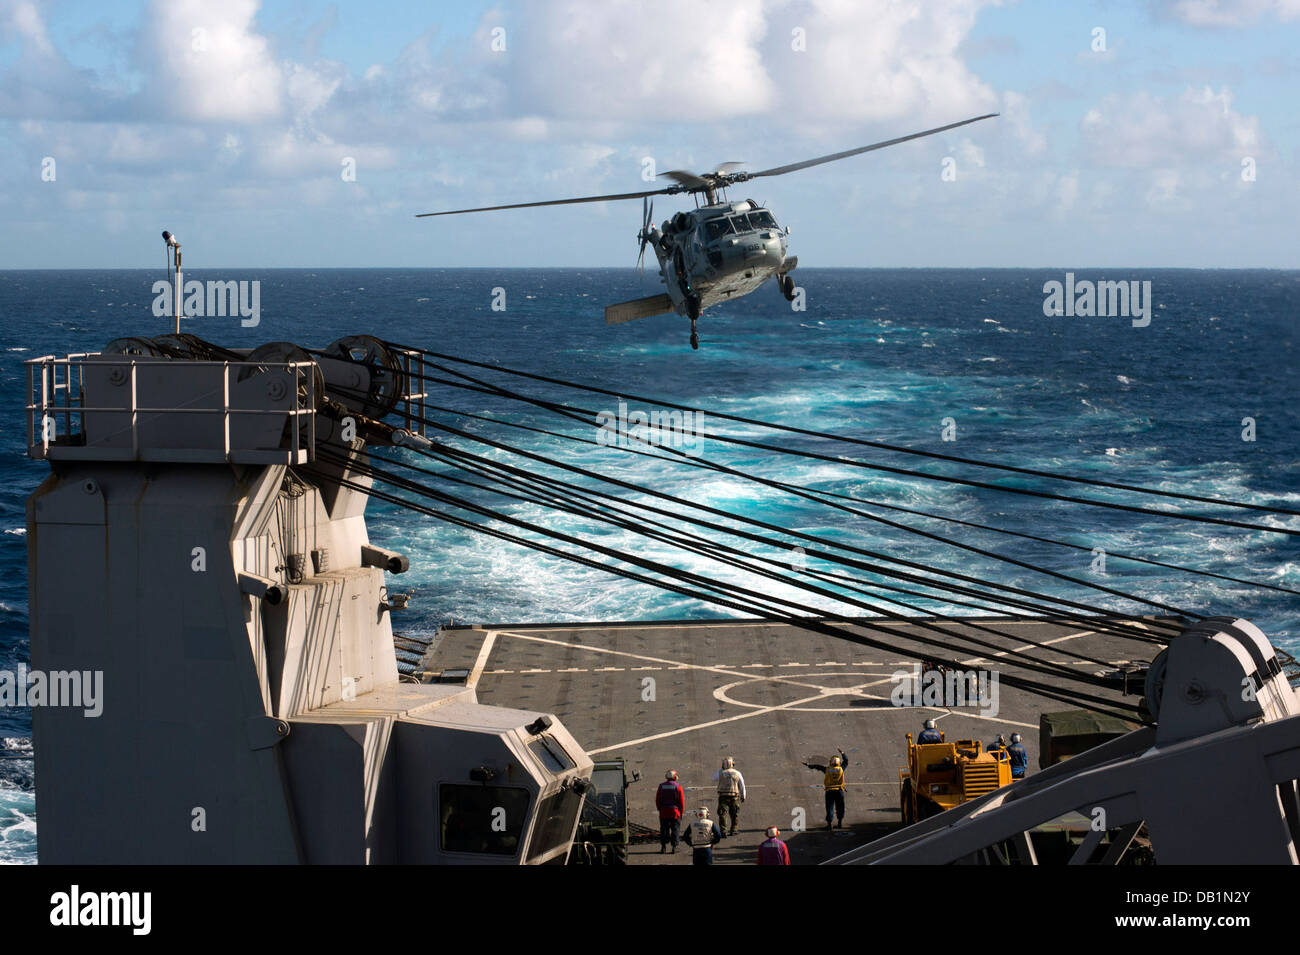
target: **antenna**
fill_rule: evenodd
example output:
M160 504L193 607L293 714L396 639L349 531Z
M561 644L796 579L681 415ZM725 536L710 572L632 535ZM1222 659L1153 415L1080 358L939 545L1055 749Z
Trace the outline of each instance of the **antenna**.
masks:
M173 296L173 313L175 317L175 333L180 334L181 267L182 258L181 253L181 245L173 234L165 230L161 234L167 248L173 250L174 262L169 263L169 267L174 267Z

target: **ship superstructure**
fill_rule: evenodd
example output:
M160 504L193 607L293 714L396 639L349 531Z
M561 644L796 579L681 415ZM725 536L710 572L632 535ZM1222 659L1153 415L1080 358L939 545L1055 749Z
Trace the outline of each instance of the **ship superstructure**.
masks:
M282 344L250 354L225 353L185 335L158 344L127 339L99 353L29 361L29 450L52 470L28 503L32 670L47 673L93 672L103 678L102 712L92 717L76 707L33 707L41 863L284 863L549 862L566 856L593 763L551 714L479 704L473 686L424 684L398 674L391 617L405 605L386 580L408 568L405 556L371 545L365 523L367 478L350 470L374 441L419 440L413 433L379 425L374 417L419 401L404 388L398 356L387 353L383 383L348 355L370 343L338 342L334 358L313 358Z

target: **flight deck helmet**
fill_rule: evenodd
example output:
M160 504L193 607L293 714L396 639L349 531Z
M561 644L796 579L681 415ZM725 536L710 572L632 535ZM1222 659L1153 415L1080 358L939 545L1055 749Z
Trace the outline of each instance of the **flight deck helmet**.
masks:
M933 719L927 719L924 724L924 728L927 730L934 730L936 727L936 721Z

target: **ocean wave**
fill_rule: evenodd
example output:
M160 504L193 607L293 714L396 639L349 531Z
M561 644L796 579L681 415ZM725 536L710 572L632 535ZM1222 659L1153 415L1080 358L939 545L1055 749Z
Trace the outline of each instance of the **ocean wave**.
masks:
M34 794L30 792L7 790L0 790L0 864L36 864L37 831Z

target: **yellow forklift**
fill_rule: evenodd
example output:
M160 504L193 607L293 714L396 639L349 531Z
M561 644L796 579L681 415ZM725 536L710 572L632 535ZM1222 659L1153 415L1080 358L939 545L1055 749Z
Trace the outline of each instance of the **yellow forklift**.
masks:
M908 825L942 812L1008 784L1012 781L1011 768L1006 750L985 751L978 740L961 739L954 742L942 742L919 744L914 742L912 734L907 733L908 767L900 770L900 803L903 824Z

